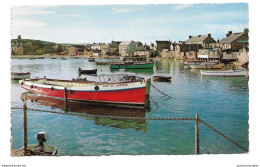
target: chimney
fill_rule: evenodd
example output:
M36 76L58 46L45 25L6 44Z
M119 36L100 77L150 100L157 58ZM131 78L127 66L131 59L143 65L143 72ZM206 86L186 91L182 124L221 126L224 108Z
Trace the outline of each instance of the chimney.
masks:
M249 30L250 29L246 28L244 30L244 34L247 38L248 36Z
M211 37L211 34L209 32L208 37Z
M191 37L193 36L189 35L189 39L193 38Z
M228 34L226 34L227 37L231 35L232 33L232 31L229 31Z

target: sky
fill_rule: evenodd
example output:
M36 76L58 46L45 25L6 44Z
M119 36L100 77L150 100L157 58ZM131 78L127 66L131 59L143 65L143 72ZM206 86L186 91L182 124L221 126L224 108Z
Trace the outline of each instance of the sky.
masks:
M195 36L200 35L205 35L210 33L215 40L222 39L228 31L238 32L242 32L244 28L248 28L248 3L229 3L215 4L211 4L179 4L135 5L114 5L62 6L15 6L11 7L11 38L13 39L20 35L25 39L37 39L60 43L84 43L103 42L107 43L113 40L122 41L127 41L131 40L138 41L149 44L158 40L184 41L188 39L189 35Z

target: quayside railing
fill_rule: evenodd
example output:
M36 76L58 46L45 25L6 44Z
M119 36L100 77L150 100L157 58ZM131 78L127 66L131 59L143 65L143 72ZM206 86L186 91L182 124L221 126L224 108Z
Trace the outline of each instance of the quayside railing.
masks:
M90 114L86 114L67 112L62 112L45 110L32 108L27 108L26 103L22 106L24 107L11 107L12 110L16 109L25 111L24 112L24 148L28 147L27 146L27 110L34 111L51 113L55 114L59 114L77 116L83 116L88 117L105 118L118 119L133 120L190 120L195 121L195 154L200 154L200 123L204 124L207 127L213 131L238 147L246 152L249 152L249 150L242 146L237 142L233 140L229 137L224 134L203 120L199 118L199 114L196 114L195 118L188 118L190 117L182 118L174 118L170 117L164 118L142 117L134 117L116 116L98 115Z

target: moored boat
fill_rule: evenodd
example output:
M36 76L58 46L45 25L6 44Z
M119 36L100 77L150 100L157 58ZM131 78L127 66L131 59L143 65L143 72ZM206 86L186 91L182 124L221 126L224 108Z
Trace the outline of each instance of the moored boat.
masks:
M91 62L95 62L95 58L88 58L88 61Z
M211 63L202 63L198 65L189 65L189 68L194 69L220 69L225 65L222 63L217 64Z
M220 71L201 71L201 75L212 76L245 76L246 74L246 70L242 69L238 69L234 70L236 69L230 69L232 70Z
M11 75L11 79L23 79L30 78L30 72L22 73L16 73L12 72Z
M93 74L97 74L97 69L81 70L83 69L79 68L78 70L79 74L89 74L89 75Z
M185 60L184 65L197 65L203 63L203 61L195 60L193 61L186 61Z
M123 62L125 63L111 64L110 69L152 69L154 65L154 63L153 62L149 63L143 63L127 62Z
M96 62L96 65L108 65L112 64L112 62Z
M70 100L90 101L94 102L111 103L129 104L138 105L145 105L145 97L147 93L146 88L149 90L150 85L146 78L140 78L133 76L129 78L126 76L120 79L120 81L116 82L113 79L116 77L111 77L112 79L108 80L103 82L87 81L73 81L69 80L47 79L46 78L28 79L20 80L21 87L31 92L46 95L57 98L62 98Z
M150 111L150 108L145 108L141 106L126 105L120 104L97 103L91 102L86 102L70 100L66 102L62 99L52 98L53 97L44 96L29 92L23 92L20 98L24 101L26 101L35 105L39 105L50 106L53 108L58 108L62 111L64 111L67 113L71 113L74 115L80 114L81 119L83 114L87 114L89 120L91 115L97 118L93 123L99 126L106 126L118 128L142 130L144 133L146 130L146 119L134 119L126 121L124 120L109 118L109 116L119 117L145 117L146 112ZM107 118L98 118L98 116L108 116Z
M169 76L153 76L153 80L155 81L162 82L171 82L171 77Z

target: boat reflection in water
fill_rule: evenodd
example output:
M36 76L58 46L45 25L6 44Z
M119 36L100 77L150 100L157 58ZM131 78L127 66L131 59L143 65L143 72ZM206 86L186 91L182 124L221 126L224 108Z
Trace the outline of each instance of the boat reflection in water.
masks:
M133 106L105 105L107 104L76 101L72 101L68 100L66 104L64 100L63 100L37 94L29 92L24 92L26 93L22 93L21 98L24 101L29 101L32 103L47 106L54 108L58 108L64 111L69 114L70 113L89 114L99 116L103 116L124 117L145 117L145 113L150 110ZM146 125L146 120L123 119L117 118L110 118L90 116L85 115L87 117L81 115L80 117L84 117L88 120L93 120L94 124L96 125L110 127L125 129L134 129L137 131L142 131L142 133L145 133L147 128Z

